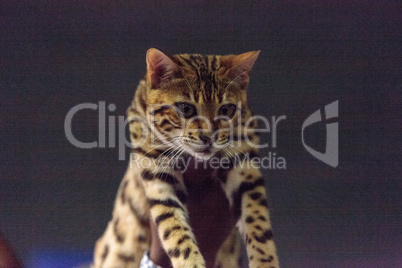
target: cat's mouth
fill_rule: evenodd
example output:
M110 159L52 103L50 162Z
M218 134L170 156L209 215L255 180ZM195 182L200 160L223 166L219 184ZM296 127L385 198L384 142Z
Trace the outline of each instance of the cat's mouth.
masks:
M211 158L216 152L213 148L212 146L206 146L202 147L196 146L198 147L191 146L189 149L189 153L193 155L195 158L203 160L207 160Z
M200 152L194 152L194 156L198 159L205 160L211 159L210 158L215 154L210 151L204 151Z
M211 140L207 140L202 142L196 142L189 139L183 139L182 142L184 143L188 153L193 156L197 159L203 160L207 160L214 156L218 150L215 146L213 142Z

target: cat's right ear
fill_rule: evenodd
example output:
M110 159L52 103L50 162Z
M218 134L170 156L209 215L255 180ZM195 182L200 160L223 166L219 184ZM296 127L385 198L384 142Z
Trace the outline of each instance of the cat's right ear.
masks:
M147 64L147 79L150 84L152 89L160 88L162 84L169 81L176 77L179 72L178 66L176 64L171 58L159 50L154 48L150 48L147 52L146 58Z

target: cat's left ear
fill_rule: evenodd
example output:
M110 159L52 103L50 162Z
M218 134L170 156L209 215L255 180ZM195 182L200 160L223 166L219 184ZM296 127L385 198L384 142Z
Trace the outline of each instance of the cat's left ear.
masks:
M237 55L229 56L230 67L226 74L230 79L238 83L242 89L246 89L248 85L249 81L250 73L254 64L258 57L260 51L252 51Z
M147 51L146 59L147 63L147 79L151 84L152 89L160 88L161 84L175 78L180 71L177 66L175 62L168 56L159 50L154 48L152 48Z

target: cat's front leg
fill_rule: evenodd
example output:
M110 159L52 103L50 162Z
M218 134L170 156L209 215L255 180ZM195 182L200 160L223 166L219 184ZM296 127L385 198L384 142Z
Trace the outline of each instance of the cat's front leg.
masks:
M230 170L226 175L226 182L224 186L226 194L231 202L234 213L238 219L237 226L245 241L250 268L278 268L279 264L275 246L273 239L265 190L264 180L261 173L252 160L248 160L241 163Z
M174 268L205 268L205 262L195 241L195 237L189 224L188 213L185 206L186 192L181 173L177 171L160 168L156 166L152 169L148 168L143 169L141 173L142 179L152 218L158 231L158 234L163 247L168 255Z
M138 180L139 176L138 171L132 168L128 168L126 173L120 185L116 199L113 212L113 216L108 225L103 235L98 240L95 247L93 268L109 268L126 267L139 268L143 252L149 250L150 239L150 235L148 207L146 200L144 191Z

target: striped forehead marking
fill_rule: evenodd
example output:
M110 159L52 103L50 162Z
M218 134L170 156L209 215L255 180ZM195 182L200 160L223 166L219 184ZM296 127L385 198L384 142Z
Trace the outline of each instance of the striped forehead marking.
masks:
M178 63L180 67L190 69L195 76L196 86L195 88L191 88L193 95L194 100L200 104L205 103L218 103L222 101L223 92L219 92L219 82L217 78L217 72L220 66L218 66L219 60L217 56L212 55L204 56L196 54L192 54L190 55L179 55L179 60L183 62Z

